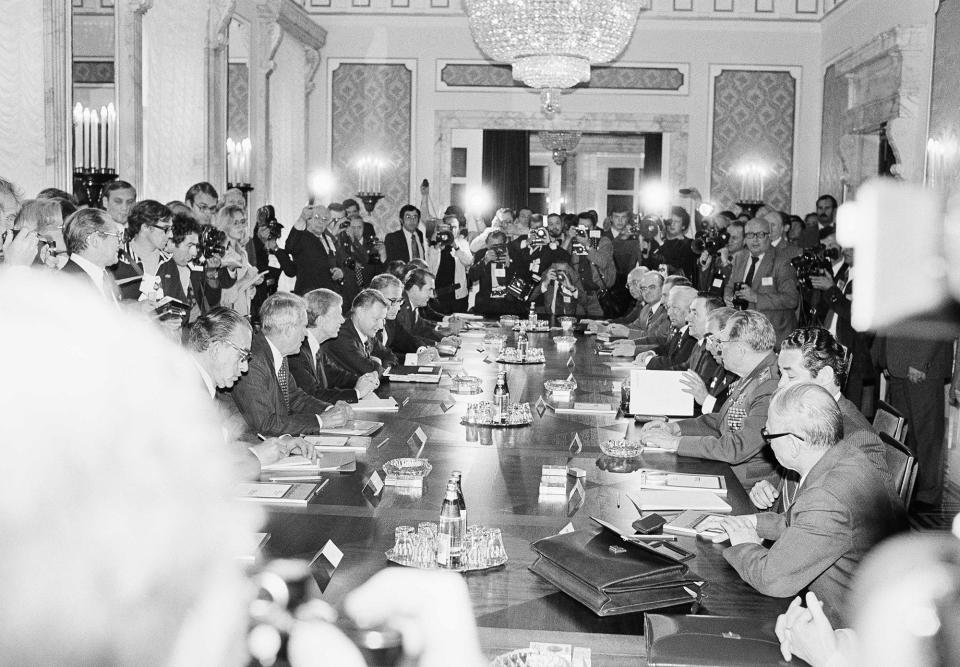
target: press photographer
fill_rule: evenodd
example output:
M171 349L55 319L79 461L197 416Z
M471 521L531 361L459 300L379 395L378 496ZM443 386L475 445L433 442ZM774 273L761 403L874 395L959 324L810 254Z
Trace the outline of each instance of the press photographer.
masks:
M742 222L737 221L729 223L724 229L715 228L698 234L694 240L692 248L699 252L698 265L698 289L713 296L723 296L726 283L731 273L733 258L744 246L744 226ZM726 243L717 250L716 243L708 243L708 239L719 241L724 233L726 237ZM702 248L698 242L702 239ZM710 236L711 231L715 236Z
M576 316L584 314L579 307L580 303L579 298L582 291L582 286L577 275L568 262L559 261L550 265L544 275L543 279L534 289L530 297L542 302L544 312L557 316Z
M255 317L259 312L260 306L266 298L277 291L281 273L291 277L296 276L296 266L289 253L278 244L284 226L277 220L274 207L268 204L259 208L257 212L255 231L248 252L252 249L250 260L255 266L258 272L267 272L264 281L258 285L251 303L251 312Z
M430 272L436 276L436 296L434 302L438 311L444 315L456 312L465 312L468 307L469 286L467 277L469 269L473 264L474 258L469 249L469 243L459 233L459 218L455 215L446 215L441 223L437 225L435 235L426 253L426 259Z
M538 227L531 230L527 236L515 240L507 246L513 262L512 278L507 290L521 301L535 300L539 308L546 305L539 297L540 292L536 290L537 285L542 281L550 267L559 262L569 265L570 256L550 233L548 227ZM556 229L560 232L559 216L550 216L556 218Z
M286 247L297 266L297 279L294 292L301 295L317 288L325 288L340 292L344 276L337 240L327 227L333 221L328 209L321 205L309 205L304 207L287 238Z
M589 317L604 317L606 311L615 312L620 309L615 299L609 292L616 279L616 269L613 258L613 244L610 238L603 236L601 230L596 228L597 218L591 210L578 215L574 234L569 239L566 248L571 253L571 264L583 287L580 296L581 311Z
M475 254L470 272L471 279L479 283L474 306L474 312L486 315L521 314L526 312L524 304L508 294L506 289L512 277L512 260L508 252L506 234L499 229L487 235L484 249Z

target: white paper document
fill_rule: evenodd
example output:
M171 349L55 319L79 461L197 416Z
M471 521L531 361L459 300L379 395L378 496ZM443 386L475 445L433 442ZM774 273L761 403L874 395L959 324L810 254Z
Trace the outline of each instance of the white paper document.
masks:
M678 371L631 370L630 412L635 415L691 416L694 414L694 401L692 395L684 391L684 386L681 382L684 372Z

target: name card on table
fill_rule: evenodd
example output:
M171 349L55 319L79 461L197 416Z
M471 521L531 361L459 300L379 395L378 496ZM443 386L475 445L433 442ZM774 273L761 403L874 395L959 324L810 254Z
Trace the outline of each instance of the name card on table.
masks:
M559 531L558 535L562 535L576 531L571 521Z
M569 446L568 450L572 453L578 453L582 451L583 445L578 433L575 434Z
M309 566L312 573L321 593L324 592L343 557L343 552L334 544L332 540L328 540L321 550L315 555Z
M572 368L576 366L573 356L570 356L566 364L568 368Z
M581 480L578 478L571 489L568 493L567 502L567 516L572 517L583 505L585 501L585 488Z
M363 492L376 496L382 492L384 486L384 482L379 472L374 471L366 482L363 488Z
M424 447L428 438L421 426L417 428L407 441L408 446L410 447L411 451L416 451L414 458L420 458Z
M547 405L542 395L538 399L535 404L535 409L537 410L538 414L541 418L546 410Z
M456 402L448 398L443 400L440 404L440 408L443 413L445 413L456 404Z

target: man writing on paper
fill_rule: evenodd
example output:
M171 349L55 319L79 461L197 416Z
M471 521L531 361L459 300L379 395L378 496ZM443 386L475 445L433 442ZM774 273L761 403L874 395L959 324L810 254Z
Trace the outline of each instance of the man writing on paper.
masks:
M320 288L309 292L304 296L307 306L307 325L306 334L298 354L289 357L290 370L298 385L308 394L318 399L331 402L341 401L356 403L379 387L379 377L373 372L358 376L343 369L331 361L324 343L336 337L344 320L342 313L342 297L329 289Z
M186 348L207 393L211 399L217 400L217 389L230 389L248 368L252 330L247 320L231 309L218 307L199 317L191 327L186 342ZM312 446L303 439L285 435L280 437L272 437L254 445L241 443L244 448L242 458L240 462L242 477L253 478L259 475L262 466L273 463L295 453L312 457ZM218 402L224 413L224 430L228 441L236 441L241 435L243 419L234 414L233 400Z
M779 375L773 350L776 335L770 321L760 313L748 310L732 314L719 337L724 367L740 376L740 380L733 384L728 397L718 412L673 422L651 421L640 430L640 436L644 443L675 451L681 455L728 462L740 481L748 488L761 479L771 478L775 472L775 461L761 434L765 421L770 397L776 389Z
M837 403L841 412L844 442L850 442L864 453L885 480L890 480L885 457L885 445L873 430L871 425L852 402L841 394L841 387L845 378L847 352L827 330L815 327L796 329L783 342L778 358L778 365L781 375L778 387L782 388L805 382L813 382L828 391ZM758 481L750 491L751 502L759 509L767 509L776 506L779 499L783 507L789 507L795 496L800 477L793 471L784 471L780 485L776 486L766 480Z
M277 292L265 301L260 311L263 333L253 337L248 373L241 378L232 389L233 399L250 427L258 433L270 436L285 434L313 434L325 427L341 426L353 416L349 404L339 401L333 405L310 396L299 387L290 372L287 356L299 353L306 330L307 318L306 303L302 297L284 292Z
M887 481L861 451L851 443L842 442L843 426L841 411L827 390L810 382L779 389L771 399L767 424L763 432L781 465L797 472L801 480L794 501L783 514L767 513L724 518L722 522L732 544L723 555L746 582L763 594L775 597L789 597L808 587L823 602L825 615L836 625L849 626L849 611L845 606L847 592L860 561L875 544L906 527L905 514L898 500L889 493ZM762 540L775 540L770 549L762 546Z

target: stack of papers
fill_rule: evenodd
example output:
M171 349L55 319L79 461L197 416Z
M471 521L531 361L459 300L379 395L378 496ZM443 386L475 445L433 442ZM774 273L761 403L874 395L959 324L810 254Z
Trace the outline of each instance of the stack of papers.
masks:
M323 486L316 483L264 483L250 482L239 484L237 491L238 497L244 500L269 503L284 504L307 505Z
M442 370L439 366L401 366L393 367L384 377L392 381L399 382L432 383L439 383Z
M559 414L585 414L608 415L617 415L617 409L610 404L602 403L575 402L572 407L556 407L555 412Z
M684 375L682 371L631 370L631 389L629 409L631 414L640 415L692 416L694 412L694 397L685 391L681 381Z
M640 512L653 511L672 511L693 509L719 513L731 513L732 507L716 494L709 491L695 490L658 490L645 489L630 497Z
M701 490L709 491L718 495L726 497L727 493L726 483L723 475L705 474L675 473L662 471L648 470L641 474L640 489L654 489L668 491Z

